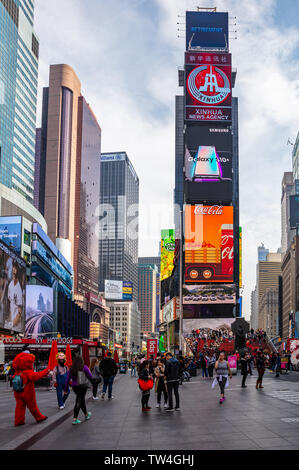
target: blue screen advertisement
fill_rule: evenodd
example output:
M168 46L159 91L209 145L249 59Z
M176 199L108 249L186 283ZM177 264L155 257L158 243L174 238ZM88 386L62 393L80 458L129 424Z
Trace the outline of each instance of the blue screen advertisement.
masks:
M0 217L0 240L4 241L6 244L18 254L21 255L21 245L22 223L22 216L6 216L8 217L2 216L4 217Z
M228 24L228 13L218 12L202 12L186 11L186 50L196 47L209 48L218 48L225 49L229 47Z

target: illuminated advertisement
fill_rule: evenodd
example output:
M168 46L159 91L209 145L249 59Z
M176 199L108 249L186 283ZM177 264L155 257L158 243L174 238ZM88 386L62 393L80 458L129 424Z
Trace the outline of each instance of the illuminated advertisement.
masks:
M230 54L195 54L193 55L194 59L192 66L186 63L185 67L186 83L185 97L186 99L186 119L197 121L231 121L232 117L231 112L232 97L231 74L231 58Z
M187 50L193 47L211 48L228 49L229 44L228 25L228 13L222 12L186 11L186 50Z
M53 308L53 289L49 287L38 285L28 285L26 289L26 312L25 335L28 336L34 337L47 334L52 335L56 330L56 323Z
M232 283L234 272L233 215L233 207L216 205L212 206L196 205L185 205L185 283L199 284L205 282L213 282Z
M291 195L290 197L289 195L290 211L290 227L292 228L296 228L299 224L299 196L297 195Z
M26 262L4 243L0 240L0 327L20 333L24 331L25 319L26 280Z
M171 276L173 271L174 266L175 244L175 232L173 228L168 230L161 230L161 273L160 275L161 281Z
M221 330L227 332L227 334L232 336L231 333L231 326L234 320L236 319L232 318L216 318L212 319L197 319L191 320L193 319L185 320L183 322L183 332L184 336L192 335L193 332L200 331L204 334L206 332L204 330Z
M183 297L183 304L187 305L210 304L236 304L236 286L232 284L212 284L210 285L184 285L182 293Z
M190 150L186 147L185 154L185 189L186 201L191 203L199 200L232 202L232 154L228 152L218 152L214 146L205 146L199 145L196 150Z
M241 288L242 286L242 229L243 228L239 227L239 284Z
M132 301L133 295L133 286L132 282L113 280L105 280L105 299L107 300L111 300Z
M210 123L201 123L200 126L196 123L188 123L185 133L185 143L188 148L194 150L198 148L198 146L215 146L218 152L232 152L232 132L230 124Z
M14 250L17 254L21 255L21 249L22 227L22 216L0 216L0 240L4 241L10 248Z
M202 319L223 318L230 318L235 316L236 309L236 305L232 303L226 303L218 304L215 302L209 302L211 303L193 304L183 304L183 319L197 319L204 318Z

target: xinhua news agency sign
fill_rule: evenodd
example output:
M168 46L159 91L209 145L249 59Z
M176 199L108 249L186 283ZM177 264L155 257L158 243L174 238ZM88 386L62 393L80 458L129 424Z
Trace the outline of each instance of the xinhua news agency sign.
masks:
M147 342L147 359L148 359L152 356L156 359L158 351L158 340L156 339L148 339Z

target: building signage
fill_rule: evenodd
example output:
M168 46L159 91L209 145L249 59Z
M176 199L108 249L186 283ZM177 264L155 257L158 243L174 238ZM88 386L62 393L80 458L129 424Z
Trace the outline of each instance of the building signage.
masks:
M0 216L0 240L4 241L5 243L19 255L21 255L21 248L22 242L21 244L22 234L22 216Z
M202 48L206 49L213 48L223 49L227 50L229 46L228 21L228 12L214 12L192 11L186 11L186 50L193 48Z
M148 359L152 356L156 359L158 351L158 340L156 339L148 339L147 342L147 359Z
M132 301L133 297L133 286L132 282L126 281L109 280L105 280L105 299L108 300Z

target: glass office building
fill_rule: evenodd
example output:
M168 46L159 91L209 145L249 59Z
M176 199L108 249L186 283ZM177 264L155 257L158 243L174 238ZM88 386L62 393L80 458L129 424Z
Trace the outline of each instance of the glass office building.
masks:
M37 97L39 43L33 29L34 13L34 2L30 0L0 0L0 136L0 184L15 191L29 202L33 204L35 147L36 109Z
M137 302L138 296L138 215L139 193L139 179L125 151L117 153L102 153L101 158L100 208L99 255L99 290L104 292L105 280L118 280L129 281L133 283L133 300Z

